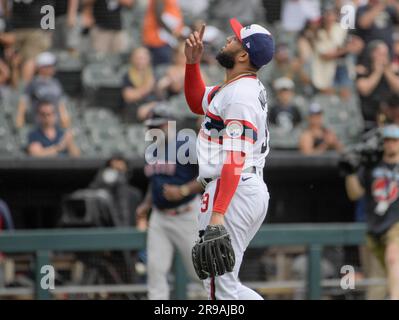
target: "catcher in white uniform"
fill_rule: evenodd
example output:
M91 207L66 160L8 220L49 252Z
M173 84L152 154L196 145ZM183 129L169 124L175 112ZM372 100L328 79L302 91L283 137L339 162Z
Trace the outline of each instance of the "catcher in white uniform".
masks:
M193 113L205 115L197 141L197 149L199 165L199 180L204 186L205 190L203 195L199 217L200 237L192 251L193 263L198 276L202 279L211 299L228 300L245 299L263 299L260 295L240 283L238 276L244 252L264 220L268 209L269 194L263 179L263 169L269 149L269 136L267 126L267 97L265 88L257 78L258 69L270 62L274 53L274 42L270 32L256 24L244 27L235 18L230 20L234 35L227 38L226 45L221 49L216 58L226 72L226 82L220 86L206 87L202 79L199 66L203 50L202 38L205 31L205 24L200 31L192 33L186 41L185 48L186 60L185 93L188 104Z

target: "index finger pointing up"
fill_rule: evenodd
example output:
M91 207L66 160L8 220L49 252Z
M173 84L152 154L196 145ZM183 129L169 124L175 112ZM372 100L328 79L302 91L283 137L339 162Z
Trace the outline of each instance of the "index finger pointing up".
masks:
M199 38L200 36L200 40L202 40L204 35L206 25L204 23L201 27L199 34L200 32Z

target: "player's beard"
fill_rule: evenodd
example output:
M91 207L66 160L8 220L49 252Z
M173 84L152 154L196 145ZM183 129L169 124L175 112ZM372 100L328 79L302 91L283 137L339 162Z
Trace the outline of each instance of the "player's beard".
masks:
M235 65L235 56L231 53L225 52L221 50L218 54L217 53L216 59L222 67L226 68L227 69L233 69Z

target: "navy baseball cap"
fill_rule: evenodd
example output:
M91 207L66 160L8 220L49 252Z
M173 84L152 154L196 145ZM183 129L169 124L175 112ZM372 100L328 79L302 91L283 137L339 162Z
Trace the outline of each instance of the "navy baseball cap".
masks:
M233 31L236 36L241 42L246 51L248 52L250 60L252 64L259 68L267 64L272 60L274 53L274 41L272 36L270 32L265 28L257 24L254 24L244 27L241 24L236 18L230 19L230 24Z

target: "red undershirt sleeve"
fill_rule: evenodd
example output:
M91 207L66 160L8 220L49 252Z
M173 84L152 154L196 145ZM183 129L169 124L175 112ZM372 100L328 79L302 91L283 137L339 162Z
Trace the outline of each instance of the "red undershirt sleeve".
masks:
M184 89L186 100L190 108L193 113L203 115L204 113L202 106L202 100L206 90L204 81L203 81L200 70L200 64L186 64L185 76Z
M226 159L222 168L218 192L217 192L212 211L222 214L225 214L233 196L237 188L245 160L245 153L240 151L227 151Z

